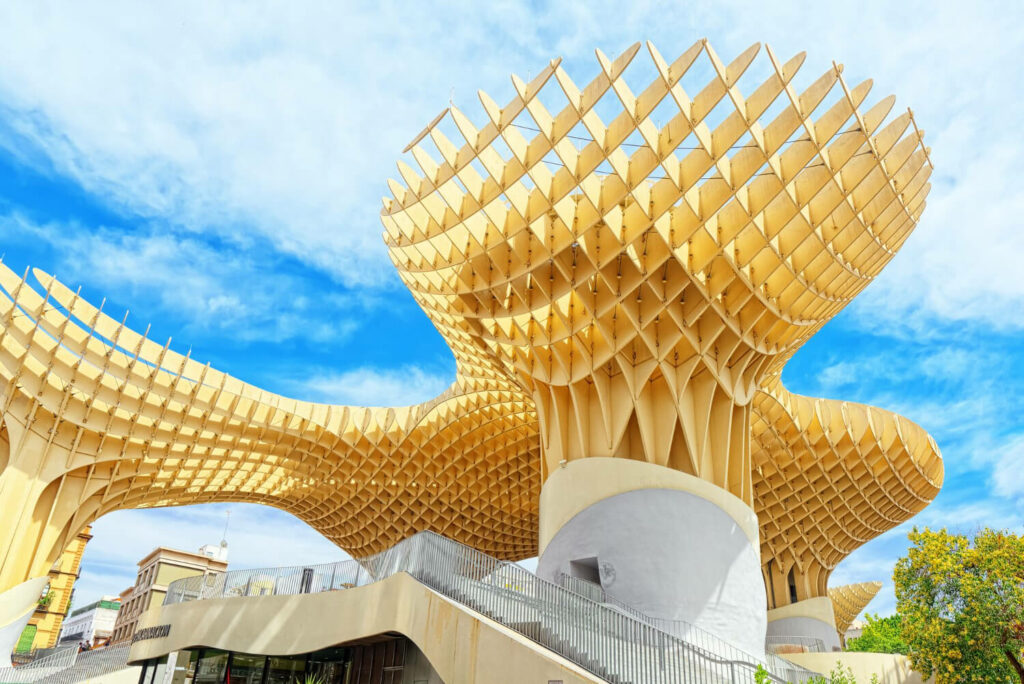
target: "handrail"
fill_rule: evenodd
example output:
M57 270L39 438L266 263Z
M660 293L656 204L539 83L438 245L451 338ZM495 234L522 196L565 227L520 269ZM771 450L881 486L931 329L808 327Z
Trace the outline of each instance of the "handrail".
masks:
M0 669L0 681L4 684L71 684L104 675L126 667L130 646L125 644L78 653L78 647L67 648L24 666Z
M71 667L62 670L37 681L36 684L73 684L89 679L93 679L127 667L127 662L130 649L130 644L121 644L79 653L76 663Z
M67 646L61 647L59 645L54 647L33 649L27 652L13 652L10 656L15 667L24 666L51 656L68 648Z
M828 652L823 640L819 638L803 636L788 635L770 635L766 637L766 651L777 654L786 646L795 646L805 649L801 652L822 653Z
M582 578L576 577L560 571L556 577L558 584L592 600L613 606L618 610L627 613L635 618L688 643L692 643L712 653L717 653L737 661L757 661L757 657L741 649L719 636L687 621L658 618L648 615L611 595L600 585Z
M199 575L176 580L169 585L163 604L168 605L183 601L209 598L311 593L362 586L376 580L368 576L358 561L349 560L332 563L313 565L231 571L217 575ZM310 577L308 585L304 585L304 573Z
M74 665L78 654L78 647L72 647L55 651L43 657L35 659L22 665L15 667L0 668L0 681L4 684L27 684L38 681L50 675Z
M430 532L421 532L382 552L361 559L323 565L231 571L209 581L197 576L170 583L164 604L221 597L309 593L363 586L404 571L440 594L494 620L612 682L748 682L759 665L766 668L774 682L793 680L806 679L814 674L770 658L758 658L734 648L721 650L717 642L698 644L666 632L626 612L537 577L517 564L498 560L462 544Z

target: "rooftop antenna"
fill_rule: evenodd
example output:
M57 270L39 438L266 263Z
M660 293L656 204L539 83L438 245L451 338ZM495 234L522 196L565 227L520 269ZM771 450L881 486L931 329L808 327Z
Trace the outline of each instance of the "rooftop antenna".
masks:
M229 507L226 511L226 519L221 541L220 544L223 548L227 546L226 536L230 520L230 511Z

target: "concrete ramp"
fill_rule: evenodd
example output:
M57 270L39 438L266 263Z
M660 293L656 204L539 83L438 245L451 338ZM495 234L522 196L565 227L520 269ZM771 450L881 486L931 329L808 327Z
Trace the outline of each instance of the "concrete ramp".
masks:
M490 619L429 589L408 574L400 573L366 586L311 594L212 599L192 601L155 608L141 617L136 635L163 634L152 638L139 640L132 646L129 661L136 663L178 650L201 647L264 655L296 655L388 633L400 633L415 643L444 682L503 684L558 681L568 684L603 681L562 657Z

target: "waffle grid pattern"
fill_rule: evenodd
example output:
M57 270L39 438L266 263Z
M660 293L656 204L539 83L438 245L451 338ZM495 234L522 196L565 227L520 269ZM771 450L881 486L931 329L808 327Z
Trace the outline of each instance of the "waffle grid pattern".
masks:
M794 85L804 54L782 61L756 44L726 65L703 39L670 63L647 45L654 80L630 87L640 43L613 59L597 52L598 76L580 88L555 60L528 82L512 76L516 96L503 108L481 92L486 122L479 128L454 105L437 117L408 148L415 166L402 162L381 214L386 245L403 280L454 352L458 376L449 391L420 406L384 408L333 406L291 400L256 388L137 334L47 274L34 272L41 289L0 266L0 372L3 425L0 445L0 531L0 590L46 567L77 530L112 509L251 500L290 511L357 557L379 551L420 530L433 530L505 560L536 555L539 487L559 461L600 455L639 458L694 474L738 496L758 512L770 605L788 603L787 580L795 575L799 599L824 595L830 570L853 549L922 509L941 486L942 463L933 441L913 423L880 409L792 395L779 382L782 367L797 349L860 292L899 250L924 209L931 163L910 111L889 118L895 99L887 97L861 111L872 84L847 85L837 64L801 90ZM747 95L740 84L755 63L768 76ZM683 86L703 74L711 79L690 93ZM446 125L458 131L458 143L443 134Z

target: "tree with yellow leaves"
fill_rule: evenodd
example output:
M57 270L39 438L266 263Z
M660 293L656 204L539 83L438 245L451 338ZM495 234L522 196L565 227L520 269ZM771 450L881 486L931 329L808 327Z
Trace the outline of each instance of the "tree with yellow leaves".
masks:
M912 667L927 677L934 673L939 684L959 682L1024 682L1024 536L986 528L977 533L972 542L967 536L916 528L908 535L912 544L907 556L898 561L894 574L902 635L909 648Z

